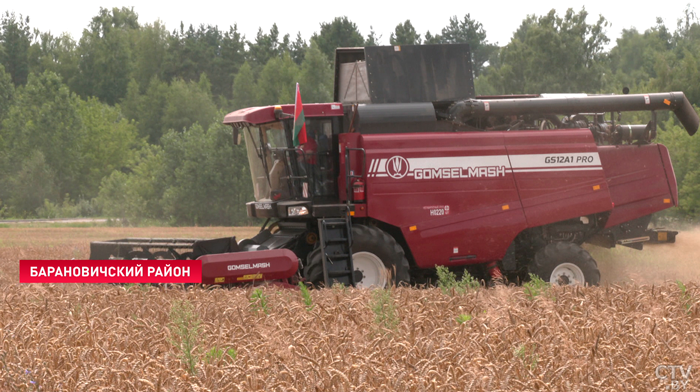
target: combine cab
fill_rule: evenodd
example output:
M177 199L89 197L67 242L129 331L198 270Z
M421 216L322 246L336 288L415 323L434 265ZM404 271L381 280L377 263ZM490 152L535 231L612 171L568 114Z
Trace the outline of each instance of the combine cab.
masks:
M301 279L318 285L341 284L364 287L429 282L440 264L456 271L466 270L485 279L520 281L532 272L555 284L599 284L600 276L596 263L580 245L586 242L606 247L621 245L641 249L647 241L673 242L675 231L648 231L651 214L678 205L677 185L667 148L654 142L657 111L672 111L691 136L697 131L700 120L682 92L618 95L532 95L475 97L467 44L337 49L335 103L304 104L308 141L296 147L293 142L293 105L246 108L227 115L223 122L232 126L235 142L245 141L256 199L247 204L248 215L266 220L258 235L241 241L230 238L203 240L126 239L91 244L91 258L187 258L203 260L204 283L221 284L275 281L292 285ZM649 111L651 122L641 125L620 123L623 111Z

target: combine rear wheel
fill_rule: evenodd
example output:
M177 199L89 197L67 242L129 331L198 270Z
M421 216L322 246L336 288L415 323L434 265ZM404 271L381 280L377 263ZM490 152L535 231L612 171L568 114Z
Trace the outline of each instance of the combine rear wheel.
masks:
M555 242L545 246L536 253L533 261L530 267L530 271L549 283L560 285L598 285L600 281L600 273L595 261L588 252L575 243L563 242Z
M353 225L352 229L353 237L353 263L355 270L357 287L362 288L376 287L383 288L396 284L406 283L410 282L408 262L402 247L387 233L375 227L360 225ZM323 271L321 249L319 248L311 252L307 258L307 266L304 271L305 279L317 285L323 282Z

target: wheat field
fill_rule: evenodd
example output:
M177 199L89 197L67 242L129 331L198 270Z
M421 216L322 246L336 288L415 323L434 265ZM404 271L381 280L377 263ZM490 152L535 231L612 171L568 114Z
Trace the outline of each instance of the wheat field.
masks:
M615 249L611 254L596 254L605 280L601 288L552 287L533 297L521 287L499 287L461 293L436 289L397 288L386 292L336 288L314 291L305 300L299 290L282 290L271 287L256 289L169 289L146 286L17 284L17 259L87 257L89 241L133 236L186 237L249 236L255 228L2 228L0 236L0 391L465 391L469 390L610 391L668 390L681 384L671 384L670 372L660 372L665 379L657 378L658 366L692 366L684 390L700 389L700 288L695 277L697 252L690 246L700 238L698 231L680 234L676 245L654 246L638 254ZM666 271L667 276L644 270L647 265ZM645 252L659 261L634 259ZM622 276L627 269L637 275Z

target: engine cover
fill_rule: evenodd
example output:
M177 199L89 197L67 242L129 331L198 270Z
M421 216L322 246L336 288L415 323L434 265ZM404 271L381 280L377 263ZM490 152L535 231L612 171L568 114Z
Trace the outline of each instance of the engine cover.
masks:
M298 271L298 257L289 249L275 249L273 250L212 254L199 257L202 262L202 284L236 284L267 280L278 280L290 278Z

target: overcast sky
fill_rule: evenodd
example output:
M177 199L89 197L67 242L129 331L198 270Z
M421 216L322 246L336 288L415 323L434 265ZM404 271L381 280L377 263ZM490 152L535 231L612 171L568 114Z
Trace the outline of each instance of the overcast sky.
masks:
M634 27L642 31L656 24L656 17L662 17L667 27L673 31L689 0L668 0L657 2L633 2L590 0L585 2L564 0L524 1L433 1L391 2L359 0L342 2L309 0L305 1L212 1L208 0L190 1L160 1L146 0L131 4L118 1L49 1L6 1L0 8L2 12L8 11L30 17L30 26L43 32L50 31L55 35L66 32L78 40L92 17L98 14L100 8L129 7L133 6L142 25L160 19L170 31L179 27L181 21L187 26L205 24L215 25L226 31L230 25L237 24L239 32L244 33L248 40L254 40L259 26L267 33L273 23L277 23L281 35L288 33L294 38L299 31L307 41L318 29L321 22L328 22L338 16L347 16L356 24L364 36L368 34L372 25L377 34L382 35L381 44L388 45L390 35L397 24L409 19L422 37L428 29L432 34L438 33L448 22L450 16L457 15L460 19L469 12L472 18L483 24L490 42L505 45L527 14L543 15L553 8L562 16L568 7L578 11L584 5L589 14L588 23L595 23L601 14L612 24L606 30L613 46L623 29Z

